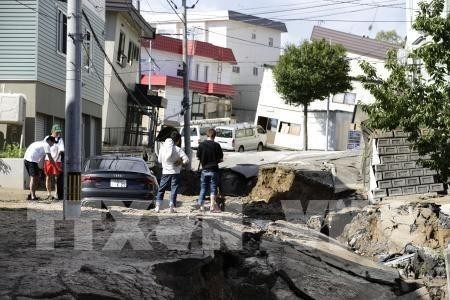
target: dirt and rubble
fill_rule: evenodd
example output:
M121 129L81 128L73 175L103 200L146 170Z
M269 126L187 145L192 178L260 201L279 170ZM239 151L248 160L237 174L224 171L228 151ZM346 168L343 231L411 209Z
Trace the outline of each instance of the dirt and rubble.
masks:
M448 208L450 201L450 196L439 197L435 195L428 196L414 195L399 197L374 205L370 205L358 210L356 215L345 227L338 239L349 246L358 254L383 264L397 268L403 277L418 280L427 286L435 299L445 299L446 291L446 270L444 253L450 237L450 216Z
M219 217L209 214L201 215L190 210L191 199L185 203L182 199L178 214L165 213L157 215L151 211L145 211L122 207L110 207L107 211L94 208L83 208L82 217L92 221L92 243L88 240L77 241L76 221L54 220L54 239L48 222L40 226L34 219L46 216L61 216L61 203L35 203L0 202L0 278L0 298L5 299L259 299L371 299L380 298L391 299L404 295L411 297L422 292L419 285L403 281L395 269L380 265L368 259L362 258L345 248L337 241L299 224L293 224L285 221L263 222L244 220L238 214L225 212ZM119 229L124 223L136 223L142 235L130 235ZM130 238L125 244L123 238Z
M58 202L24 202L25 191L0 191L0 299L447 299L442 251L450 234L450 197L397 199L371 206L358 188L358 177L355 159L321 161L319 157L312 162L260 166L257 178L228 168L225 211L219 214L201 214L193 208L196 196L180 196L177 213L171 214L164 205L160 214L134 207L108 206L107 210L96 207L83 207L82 216L91 227L82 227L72 220L61 220L62 203ZM197 194L198 176L185 176L185 195ZM40 223L35 220L44 219L48 222Z

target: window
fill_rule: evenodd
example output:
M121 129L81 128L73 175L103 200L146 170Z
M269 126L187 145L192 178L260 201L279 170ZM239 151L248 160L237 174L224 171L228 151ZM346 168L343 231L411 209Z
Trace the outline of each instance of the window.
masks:
M235 132L236 138L242 138L246 136L246 130L244 129L239 129L241 130L236 130L236 134Z
M142 162L128 159L120 158L95 158L87 161L85 167L85 171L96 170L126 171L133 170L134 172L143 173L148 173L148 169L146 165Z
M251 37L253 40L256 39L256 33L252 33L252 37Z
M349 104L354 105L355 103L356 97L356 93L345 93L344 98L344 104Z
M276 132L278 124L278 119L269 118L269 120L267 124L267 131L269 131Z
M258 68L257 67L253 67L253 74L254 76L258 76Z
M135 54L134 52L135 61L139 61L140 57L140 50L139 46L135 45Z
M200 66L199 64L196 64L195 73L195 80L197 80L198 82L199 78Z
M232 130L226 129L217 128L216 131L216 136L218 137L227 138L231 138L233 137L232 132L233 134Z
M90 71L90 67L92 66L92 54L91 37L91 33L88 31L86 31L83 41L82 58L83 56L83 70L87 73L91 72Z
M254 136L254 130L252 129L246 129L246 136L249 137Z
M135 52L134 47L135 45L130 41L129 40L128 51L127 60L128 64L130 64L131 65L133 61Z
M293 135L300 136L300 125L282 121L281 123L280 121L280 126L278 132L280 133Z
M257 132L260 134L265 134L266 132L263 128L263 126L262 128L259 124L257 127Z
M232 68L232 72L235 73L240 73L240 67L238 66L233 66Z
M58 20L57 29L57 51L61 53L66 54L67 52L67 16L60 10L58 10L58 17L57 22Z
M119 43L118 51L117 56L117 62L120 63L122 62L122 56L126 56L124 55L125 45L125 34L122 32L120 32Z
M130 41L129 44L127 61L131 66L133 62L134 61L138 61L139 59L139 47L134 43Z
M204 76L204 81L207 82L208 80L208 74L209 66L205 66L205 67L204 71L205 69Z
M271 37L269 37L268 45L271 47L273 47L273 38Z
M356 93L339 93L341 94L337 94L333 95L332 100L332 102L337 103L354 105L356 101Z

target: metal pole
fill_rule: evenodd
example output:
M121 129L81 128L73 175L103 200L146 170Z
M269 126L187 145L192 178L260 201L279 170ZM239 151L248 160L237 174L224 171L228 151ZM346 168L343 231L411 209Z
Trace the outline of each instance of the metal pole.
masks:
M186 167L187 170L191 170L191 163L192 157L190 141L190 112L189 89L189 79L188 56L187 33L187 13L186 0L182 0L183 12L184 31L183 36L183 98L182 105L184 112L184 139L185 151L189 159L189 163Z
M152 153L153 151L154 153L154 141L153 130L153 126L155 115L155 110L154 106L152 106L151 111L151 115L149 116L148 135L148 147ZM151 58L152 52L152 44L151 40L148 40L149 44L149 51L148 56L149 54L148 61L149 65L148 74L148 94L152 94L151 83L152 62L152 56Z
M329 151L329 113L330 101L331 95L330 93L327 100L327 104L326 121L326 146L325 150L328 151Z
M67 31L66 80L65 133L66 138L64 175L65 179L63 214L64 219L69 218L78 218L81 213L81 166L82 162L81 151L82 144L81 127L81 49L83 38L81 32L81 0L67 0Z

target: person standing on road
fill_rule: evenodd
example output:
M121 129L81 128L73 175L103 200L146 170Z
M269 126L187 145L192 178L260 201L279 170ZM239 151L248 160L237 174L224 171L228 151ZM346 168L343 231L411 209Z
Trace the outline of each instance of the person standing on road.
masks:
M48 157L45 158L44 165L44 171L46 178L47 200L60 199L60 201L63 197L63 185L61 184L64 180L60 180L62 176L62 160L64 153L64 143L61 134L62 131L60 125L56 124L52 126L51 136L55 137L55 144L50 148L52 157L56 164L57 168L51 163ZM51 196L52 188L52 183L55 178L56 180L56 191L55 196Z
M181 136L177 131L173 131L170 136L165 141L159 152L158 160L162 165L162 175L156 199L156 203L155 212L159 212L163 199L165 191L170 187L171 192L169 206L171 213L175 212L176 202L177 195L180 187L181 175L180 176L182 165L186 165L189 161L189 159L185 152L180 148L181 140Z
M47 156L51 164L58 170L58 167L53 159L51 155L51 148L55 142L55 138L52 136L47 136L44 141L38 141L31 144L27 149L24 155L24 162L27 172L30 177L30 193L27 199L30 200L38 200L35 193L39 184L39 169L38 165L41 160L46 156Z
M199 144L197 152L197 157L199 160L202 167L201 176L201 186L198 204L201 211L204 211L204 204L206 191L209 184L210 192L210 212L221 212L216 202L217 188L219 180L219 163L223 161L223 152L220 145L214 141L217 132L212 128L207 130L207 140Z

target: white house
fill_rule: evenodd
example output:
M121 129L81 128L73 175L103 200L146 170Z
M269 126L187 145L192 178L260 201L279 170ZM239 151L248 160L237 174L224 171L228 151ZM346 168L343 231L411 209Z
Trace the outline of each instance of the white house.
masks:
M105 51L111 64L106 59L104 65L104 99L102 124L103 134L103 144L108 145L128 145L133 146L142 144L143 135L147 135L146 128L142 128L141 124L144 111L151 111L151 107L160 106L160 103L156 103L153 98L147 96L147 91L139 86L140 74L139 64L140 60L140 47L141 39L148 38L154 38L155 30L139 13L132 0L106 0L106 19L104 31L105 45ZM128 92L120 82L119 76L126 86ZM113 67L118 73L114 72Z
M190 70L189 79L189 93L191 104L191 120L199 119L231 117L232 99L235 93L233 85L231 85L232 68L237 62L231 49L217 46L202 41L188 41L188 51ZM155 63L142 63L143 75L141 82L144 86L150 84L150 90L167 99L167 108L160 110L159 119L165 123L169 121L179 123L183 122L182 109L183 90L182 67L182 40L164 36L156 35L155 40L147 40L141 45L149 50L142 51L142 57L144 61L149 61L149 52Z
M255 123L264 127L268 133L268 143L278 146L295 149L303 149L303 139L301 127L303 123L303 106L296 107L286 104L282 98L276 91L271 66L265 68ZM353 89L343 94L333 95L329 106L329 133L328 146L329 150L344 150L348 148L358 148L360 137L359 132L349 130L353 117L355 106L358 102L369 103L374 100L373 96L363 88L361 83L354 80L352 84ZM399 46L359 36L341 32L321 27L314 26L311 39L316 40L324 39L333 44L342 44L347 50L347 56L350 62L351 70L349 76L356 77L363 74L359 64L364 59L376 67L378 73L383 77L388 76L384 66L387 51ZM308 108L308 147L312 150L326 150L326 132L327 100L313 102Z
M235 11L227 10L225 11L195 12L188 11L188 30L191 34L193 39L213 44L220 47L232 49L238 63L232 67L231 82L235 88L236 92L233 103L233 113L238 120L253 122L255 115L261 84L263 77L264 64L275 64L279 59L281 48L281 34L288 31L283 23L259 17L243 14ZM182 34L183 26L179 18L171 14L152 14L146 16L148 21L157 28L157 32L161 34Z

